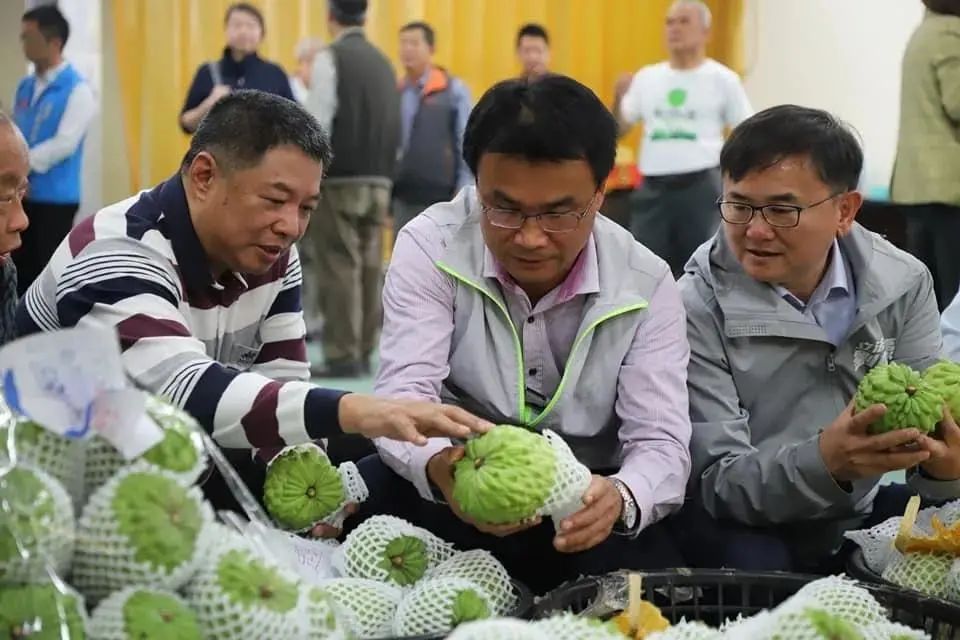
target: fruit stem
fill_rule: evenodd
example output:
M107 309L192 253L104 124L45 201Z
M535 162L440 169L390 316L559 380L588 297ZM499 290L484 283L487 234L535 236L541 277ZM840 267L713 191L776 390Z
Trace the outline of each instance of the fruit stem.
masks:
M391 561L394 566L398 568L402 567L404 564L404 560L403 556L395 556L391 558Z
M261 599L268 599L272 598L274 594L272 589L267 585L262 585L259 590L259 594Z
M307 497L311 499L316 497L316 491L315 487L312 486L308 488L306 493Z
M476 469L478 469L482 467L485 461L484 458L477 458L474 463L475 470Z
M170 623L173 619L174 617L172 613L168 611L164 611L159 614L164 623Z
M913 396L918 391L917 387L913 385L910 385L905 388L905 393L909 396Z

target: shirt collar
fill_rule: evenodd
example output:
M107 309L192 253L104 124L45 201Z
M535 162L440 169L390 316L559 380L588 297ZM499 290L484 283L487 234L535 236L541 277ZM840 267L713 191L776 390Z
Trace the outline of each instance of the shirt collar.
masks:
M563 282L550 293L556 293L556 304L566 302L578 295L585 295L599 292L599 268L594 235L591 233L584 248L580 253ZM520 289L515 281L496 259L487 247L484 248L483 272L484 278L493 278L499 281L501 285L514 289Z
M58 65L50 68L42 74L38 73L36 75L38 80L46 84L50 84L55 81L58 75L67 67L68 63L64 58Z
M334 39L334 42L338 41L346 37L351 35L358 34L365 37L364 27L360 26L352 26L344 28Z
M785 288L778 285L774 287L777 293L793 306L802 311L814 303L826 301L840 297L848 297L851 293L850 274L836 238L830 250L830 263L826 272L807 303L804 303Z

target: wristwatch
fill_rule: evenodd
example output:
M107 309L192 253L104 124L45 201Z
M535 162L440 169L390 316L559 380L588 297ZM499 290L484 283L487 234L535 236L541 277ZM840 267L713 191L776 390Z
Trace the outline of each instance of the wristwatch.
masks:
M638 508L632 493L625 483L618 479L612 477L607 479L612 483L619 493L622 499L622 509L620 517L614 528L614 534L632 536L637 532L638 524Z

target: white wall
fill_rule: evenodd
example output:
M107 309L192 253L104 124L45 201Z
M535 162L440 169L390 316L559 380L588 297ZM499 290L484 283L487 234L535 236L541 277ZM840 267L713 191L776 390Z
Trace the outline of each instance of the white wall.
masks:
M909 36L922 18L923 6L920 0L747 0L745 35L747 69L745 84L755 109L790 102L829 110L854 126L862 136L866 154L865 183L869 194L885 196L896 148L899 107L901 58Z

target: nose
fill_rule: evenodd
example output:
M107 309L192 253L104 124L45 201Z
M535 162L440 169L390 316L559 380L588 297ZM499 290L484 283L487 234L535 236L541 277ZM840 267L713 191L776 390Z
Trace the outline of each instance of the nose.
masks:
M300 231L300 213L298 204L295 203L283 208L279 216L272 226L274 233L285 238L297 238Z
M537 249L546 245L549 241L548 235L544 232L536 218L531 216L525 218L522 227L517 230L514 236L514 240L517 244L526 249Z
M745 233L748 238L756 240L771 240L775 235L775 231L758 211L747 225Z
M11 206L11 213L8 222L8 231L11 233L20 233L26 230L29 225L29 220L26 214L20 199L15 199Z

